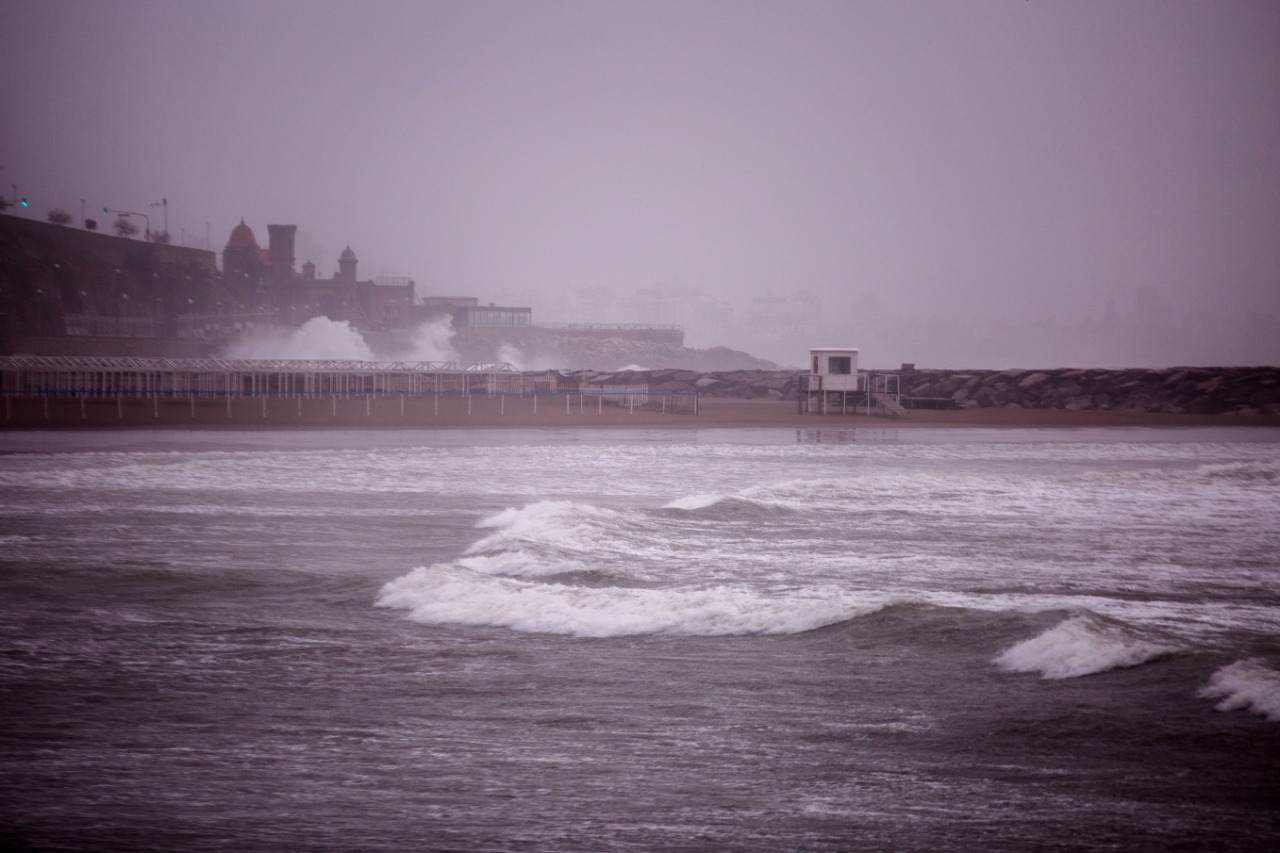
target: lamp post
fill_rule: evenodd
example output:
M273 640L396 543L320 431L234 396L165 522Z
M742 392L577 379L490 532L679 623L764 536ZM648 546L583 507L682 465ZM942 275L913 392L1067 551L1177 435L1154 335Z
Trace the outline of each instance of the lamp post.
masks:
M113 214L125 219L131 216L141 216L146 222L144 237L150 238L150 226L149 217L145 214L137 212L118 210L105 207L103 209L104 214Z
M150 207L162 206L163 210L163 232L167 237L168 233L167 220L167 198L162 198L161 203L152 203Z

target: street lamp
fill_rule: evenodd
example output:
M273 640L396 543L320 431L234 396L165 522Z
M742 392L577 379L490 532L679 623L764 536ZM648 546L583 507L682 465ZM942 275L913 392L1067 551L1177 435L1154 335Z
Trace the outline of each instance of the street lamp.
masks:
M149 217L145 214L137 212L118 210L105 207L103 209L104 215L114 214L122 218L127 218L131 216L140 216L145 220L146 224L144 236L149 238L150 234L150 228Z
M152 203L149 207L163 206L163 216L164 228L163 232L167 238L168 233L167 220L167 198L162 198L161 203Z

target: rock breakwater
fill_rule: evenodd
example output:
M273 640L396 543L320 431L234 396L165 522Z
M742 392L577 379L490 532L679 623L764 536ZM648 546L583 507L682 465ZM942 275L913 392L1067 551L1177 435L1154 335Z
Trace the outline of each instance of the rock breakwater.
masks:
M1172 414L1280 414L1280 367L1176 367L1157 369L1065 369L955 370L933 369L877 371L877 375L896 377L906 408L945 405L969 408L1011 408L1077 411L1135 411ZM796 400L798 374L792 371L756 370L705 372L686 370L638 370L587 374L586 381L595 384L647 384L651 390L671 393L696 392L701 396L752 399Z

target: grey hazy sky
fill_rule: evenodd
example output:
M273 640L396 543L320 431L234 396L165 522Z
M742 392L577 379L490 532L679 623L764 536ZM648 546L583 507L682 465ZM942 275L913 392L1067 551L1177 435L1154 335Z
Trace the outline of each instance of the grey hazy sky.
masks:
M243 215L265 245L267 222L294 222L316 242L320 271L332 273L342 247L351 244L365 274L409 275L426 291L477 295L553 292L570 283L605 284L621 290L673 281L746 303L754 295L813 290L830 317L849 318L859 300L898 317L950 318L981 338L990 318L1071 324L1103 313L1108 299L1124 314L1141 288L1154 288L1179 324L1201 314L1221 317L1220 334L1240 336L1244 317L1258 360L1280 361L1280 288L1280 2L1042 2L426 2L92 2L0 0L5 44L0 55L0 187L32 198L36 210L117 207L161 215L148 205L167 197L172 237L202 246L207 221L217 251ZM1032 339L987 360L1021 364L1044 362ZM1176 342L1155 358L1178 363Z

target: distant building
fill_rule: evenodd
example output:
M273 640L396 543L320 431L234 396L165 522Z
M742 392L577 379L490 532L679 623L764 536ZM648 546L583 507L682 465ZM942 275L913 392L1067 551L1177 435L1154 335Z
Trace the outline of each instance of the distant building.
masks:
M480 306L477 297L452 296L428 296L423 298L418 311L425 320L448 316L455 330L472 329L500 329L527 328L532 326L532 308L500 306L490 303L486 306Z
M252 230L243 220L233 229L223 252L223 278L247 297L266 300L272 311L296 324L316 316L324 316L332 320L349 322L356 328L380 331L394 331L408 328L412 324L416 285L411 279L401 278L387 284L359 280L357 273L358 259L349 245L338 257L338 271L331 279L316 278L316 265L309 259L303 264L301 274L294 270L297 225L268 224L269 246L265 250L260 247Z
M234 285L255 292L261 287L266 260L251 228L243 220L233 228L222 254L223 260L223 279Z
M532 309L527 307L502 307L491 303L487 306L476 305L461 307L455 314L455 325L460 328L472 328L495 327L503 328L526 327L532 325Z

